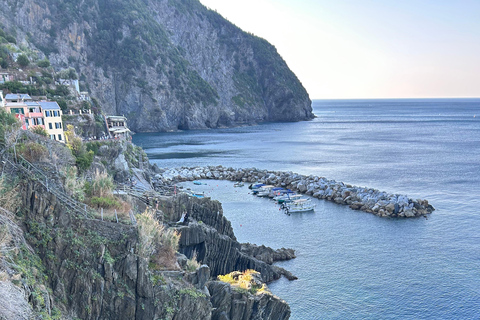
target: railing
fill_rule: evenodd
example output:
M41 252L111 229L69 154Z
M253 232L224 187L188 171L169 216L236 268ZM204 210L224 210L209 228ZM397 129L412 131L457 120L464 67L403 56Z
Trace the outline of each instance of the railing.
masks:
M68 207L77 213L82 215L86 218L90 218L98 213L92 208L83 203L77 201L67 194L54 187L54 184L49 182L50 179L40 170L20 155L17 155L18 160L18 164L14 163L8 159L4 160L11 165L25 172L30 179L35 178L35 180L41 184L46 188L47 192L54 194L57 198L59 200Z

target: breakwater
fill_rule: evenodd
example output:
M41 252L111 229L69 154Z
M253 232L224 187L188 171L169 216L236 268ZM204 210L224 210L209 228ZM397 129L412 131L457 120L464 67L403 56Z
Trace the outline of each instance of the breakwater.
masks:
M158 169L153 181L154 185L165 186L177 182L205 179L240 181L251 183L258 182L285 188L320 199L331 201L343 205L348 205L351 209L365 211L381 217L412 217L425 216L434 211L433 206L429 204L427 200L418 199L414 200L405 195L388 193L371 188L355 186L313 175L307 176L291 172L262 170L255 168L235 168L220 166L208 166L206 167L187 167L163 169Z

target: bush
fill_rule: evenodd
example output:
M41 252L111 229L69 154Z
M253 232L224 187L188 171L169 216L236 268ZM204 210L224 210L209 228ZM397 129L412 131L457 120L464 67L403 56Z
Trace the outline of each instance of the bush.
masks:
M140 244L139 254L146 258L150 258L154 267L160 269L178 269L179 267L176 261L176 255L180 238L180 234L175 229L169 229L165 230L164 226L159 223L154 217L154 213L146 211L145 212L137 216L137 220Z
M78 172L77 168L74 165L73 167L69 167L65 169L65 177L66 175L65 184L65 190L66 188L68 194L81 201L83 201L85 197L84 187L85 183L84 179L79 179L77 174Z
M235 271L225 275L218 275L218 280L228 283L235 289L240 292L244 293L248 292L252 294L263 293L268 293L267 288L259 279L260 273L254 270L250 269L242 272Z
M25 54L20 54L18 57L16 62L22 67L24 67L28 66L30 62L28 58Z
M159 223L154 217L153 211L151 212L146 211L141 214L137 215L138 232L139 236L140 243L139 250L139 255L148 258L154 254L160 241L160 235L164 230L164 226L159 224Z
M193 272L201 266L199 262L197 260L197 253L198 252L194 251L192 258L187 260L186 266L186 270L190 272Z
M45 128L44 128L40 126L34 126L35 127L31 127L30 131L31 130L33 133L46 137L50 136L49 135Z
M50 65L50 61L47 59L45 59L40 61L36 64L40 67L43 68L48 68Z
M111 196L114 186L112 177L110 176L106 173L100 173L97 172L93 181L92 180L90 194L91 195L95 197L106 197ZM89 151L88 153L93 155L93 151Z
M94 155L92 151L88 151L90 152L86 152L82 153L78 156L76 156L76 164L79 169L83 171L87 170L91 165L92 164Z
M28 161L31 162L35 162L47 159L48 153L48 151L46 147L40 144L33 142L28 142L25 144L19 144L17 147L17 152L22 156Z
M112 196L108 196L110 197L92 197L90 201L91 206L96 206L97 208L112 209L117 209L121 207L121 203L115 198Z
M16 38L11 35L7 35L5 38L9 43L13 43L15 44L17 43Z

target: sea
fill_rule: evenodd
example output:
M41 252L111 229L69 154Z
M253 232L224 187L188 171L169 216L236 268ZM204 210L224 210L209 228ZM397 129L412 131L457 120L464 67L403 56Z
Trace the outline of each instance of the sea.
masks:
M312 121L289 123L268 123L247 127L134 135L133 142L144 148L151 161L161 167L222 165L228 167L291 171L306 175L312 175L408 196L414 199L427 199L436 209L427 217L404 219L379 217L315 198L316 212L286 215L270 200L251 196L247 187L234 189L231 181L206 181L206 185L195 187L223 203L224 214L231 222L238 241L265 245L275 248L294 248L297 258L276 264L297 275L298 280L290 281L284 278L269 284L270 291L290 304L293 319L480 319L480 99L398 99L393 100L314 100L312 105L316 118Z

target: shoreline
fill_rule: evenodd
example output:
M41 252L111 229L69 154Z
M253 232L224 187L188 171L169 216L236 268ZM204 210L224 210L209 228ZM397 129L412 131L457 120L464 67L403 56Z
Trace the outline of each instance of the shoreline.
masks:
M169 168L158 169L155 177L154 184L161 185L172 185L178 182L191 181L201 179L238 181L249 183L257 182L286 188L296 192L343 205L347 205L354 210L358 210L374 214L380 217L407 218L426 216L436 210L426 199L418 199L414 200L405 195L389 193L371 188L355 186L313 175L306 176L291 172L263 170L255 168L227 168L220 165L218 166Z

